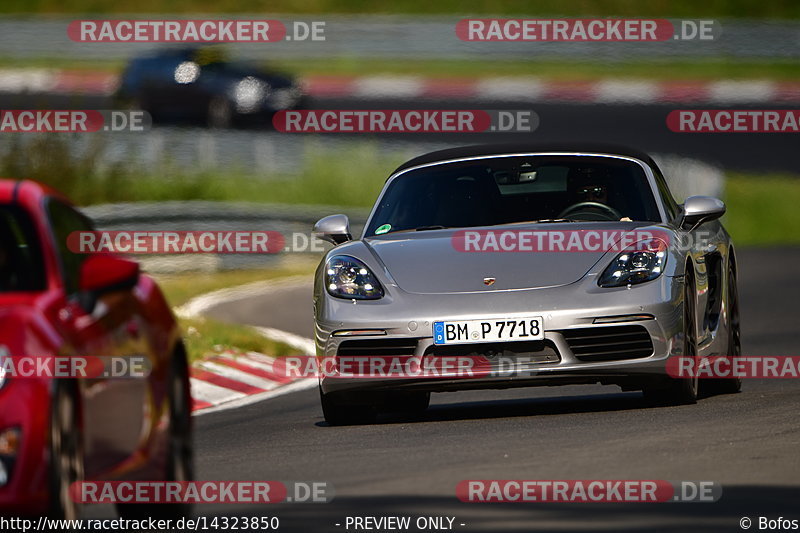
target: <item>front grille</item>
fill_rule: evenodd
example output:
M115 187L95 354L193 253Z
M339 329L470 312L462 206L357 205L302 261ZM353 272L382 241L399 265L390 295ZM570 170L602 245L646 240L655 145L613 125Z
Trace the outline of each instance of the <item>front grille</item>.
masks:
M577 359L584 361L609 361L641 358L650 356L653 352L653 345L650 335L645 327L637 325L629 326L616 326L584 328L565 330L561 332Z
M417 345L417 339L413 338L383 338L377 339L345 340L338 347L337 355L341 357L345 356L349 357L358 356L370 357L371 356L414 356Z
M550 340L536 341L504 342L451 345L432 345L427 348L424 355L428 357L461 358L472 360L473 369L477 371L481 369L488 370L519 371L531 370L543 364L554 364L560 362L560 356L554 344Z

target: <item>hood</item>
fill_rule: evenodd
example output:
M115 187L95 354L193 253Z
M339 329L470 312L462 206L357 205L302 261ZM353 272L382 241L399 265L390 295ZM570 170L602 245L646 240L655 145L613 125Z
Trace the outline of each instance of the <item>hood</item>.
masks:
M645 225L645 223L594 223L533 224L479 228L437 230L413 232L402 232L367 238L364 242L383 264L401 289L409 293L435 294L502 291L506 290L557 287L573 283L583 278L606 253L604 246L595 251L498 251L482 246L489 241L483 241L479 249L488 251L466 251L454 241L454 236L463 236L463 231L492 232L497 236L506 231L544 232L585 233L589 231L605 231L621 235ZM484 278L495 278L494 284L486 285Z

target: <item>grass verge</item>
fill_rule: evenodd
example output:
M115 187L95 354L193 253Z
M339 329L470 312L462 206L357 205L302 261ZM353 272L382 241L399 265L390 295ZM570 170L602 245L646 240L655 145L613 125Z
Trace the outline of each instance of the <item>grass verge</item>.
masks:
M755 2L744 0L708 0L702 3L691 0L672 0L668 2L637 2L629 0L602 0L566 2L562 0L539 0L535 3L528 0L501 0L464 2L460 0L442 0L435 2L424 0L396 0L390 4L364 0L309 0L305 2L290 0L273 0L269 2L248 0L149 0L118 0L112 3L101 0L5 0L0 7L2 13L209 13L256 13L260 12L296 14L358 13L389 14L393 13L426 14L501 15L601 17L665 17L800 18L800 5L792 0L772 0L768 2Z
M235 352L254 351L267 354L276 357L302 355L298 350L287 345L267 338L245 325L229 323L206 317L196 317L188 318L180 317L179 321L191 363L229 349ZM293 266L268 269L257 269L203 273L160 275L156 277L170 305L174 307L184 304L192 298L211 291L257 281L276 279L303 274L311 275L314 266L310 260L306 263Z
M725 199L728 210L724 222L735 243L740 246L800 245L800 175L759 175L732 173L727 178Z

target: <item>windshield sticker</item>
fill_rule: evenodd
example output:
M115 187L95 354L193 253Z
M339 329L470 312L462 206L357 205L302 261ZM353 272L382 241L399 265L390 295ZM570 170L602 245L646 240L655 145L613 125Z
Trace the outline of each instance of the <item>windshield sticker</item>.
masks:
M380 235L386 233L390 231L392 227L391 224L385 224L378 227L375 231L375 235Z

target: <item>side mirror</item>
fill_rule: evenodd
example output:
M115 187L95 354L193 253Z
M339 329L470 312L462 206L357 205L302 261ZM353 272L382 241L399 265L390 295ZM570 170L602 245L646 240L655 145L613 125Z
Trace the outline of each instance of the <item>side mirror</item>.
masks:
M337 214L325 217L321 219L314 225L312 233L315 237L337 245L343 243L352 239L349 224L349 220L347 216L342 214Z
M719 199L707 196L693 196L686 199L683 205L683 212L681 220L681 227L684 229L694 228L703 223L720 218L726 211L726 205Z
M82 262L79 277L79 291L95 294L117 290L123 290L132 288L137 284L139 277L139 263L111 255L91 255Z

